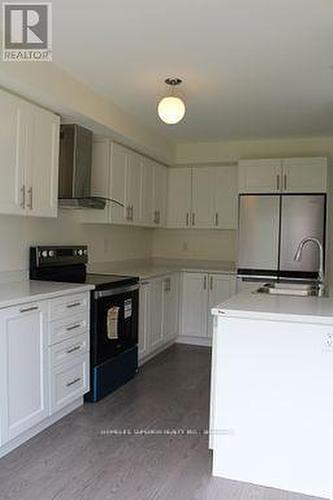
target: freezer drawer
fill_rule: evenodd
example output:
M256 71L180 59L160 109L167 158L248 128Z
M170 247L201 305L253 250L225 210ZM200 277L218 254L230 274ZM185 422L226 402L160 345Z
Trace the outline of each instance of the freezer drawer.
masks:
M238 245L238 273L243 274L267 271L266 272L271 275L276 275L278 271L279 255L279 231L280 209L280 195L240 195L239 200L239 222Z
M280 262L280 275L287 277L295 274L300 276L317 278L319 263L319 252L317 246L313 244L307 244L304 248L301 261L295 261L294 258L298 244L305 237L311 236L319 239L325 248L325 223L326 195L286 195L282 197L281 204L281 239Z

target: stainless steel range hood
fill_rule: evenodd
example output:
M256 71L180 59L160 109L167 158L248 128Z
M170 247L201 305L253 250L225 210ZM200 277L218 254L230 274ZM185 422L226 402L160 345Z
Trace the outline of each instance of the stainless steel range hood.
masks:
M91 176L92 154L92 132L76 124L61 125L60 136L59 175L59 206L65 208L87 208L104 209L107 199L100 197L91 196Z

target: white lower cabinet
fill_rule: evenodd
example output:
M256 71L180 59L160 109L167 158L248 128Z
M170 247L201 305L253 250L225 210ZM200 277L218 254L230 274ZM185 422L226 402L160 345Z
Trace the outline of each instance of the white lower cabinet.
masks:
M140 283L139 302L139 362L141 363L152 355L171 343L176 337L178 333L179 288L179 273L172 273L172 274L143 281Z
M41 421L48 416L49 401L47 359L47 302L37 302L18 307L12 307L2 311L0 317L1 370L0 387L1 413L1 444L7 442Z
M210 311L212 307L227 299L236 293L236 279L234 275L213 273L189 272L182 273L181 296L181 309L180 334L179 341L186 343L193 343L209 345L213 329L213 319Z
M89 391L89 292L46 300L26 303L22 305L5 308L0 311L0 456L14 448L62 416L56 413L61 410L66 413L66 406L71 411L70 405L80 400L85 393Z

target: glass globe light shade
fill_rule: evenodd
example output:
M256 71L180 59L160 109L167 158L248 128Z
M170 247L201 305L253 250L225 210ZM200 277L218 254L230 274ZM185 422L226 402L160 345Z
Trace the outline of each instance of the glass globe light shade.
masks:
M158 105L158 114L161 120L167 124L175 124L181 121L185 114L186 108L184 103L182 99L178 97L172 96L162 98Z

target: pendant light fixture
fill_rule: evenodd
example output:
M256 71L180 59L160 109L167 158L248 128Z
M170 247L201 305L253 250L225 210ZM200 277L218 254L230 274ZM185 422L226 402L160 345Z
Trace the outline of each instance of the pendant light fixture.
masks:
M182 83L182 80L178 78L168 78L164 81L167 85L171 86L171 95L167 97L162 98L158 105L158 114L160 118L164 123L169 124L175 124L179 122L183 119L186 110L185 105L182 99L178 97L174 96L174 88Z

